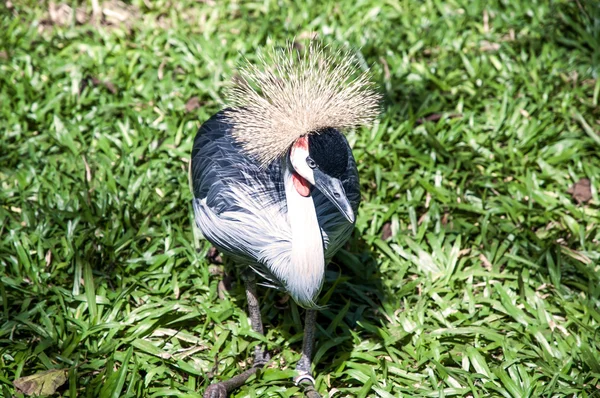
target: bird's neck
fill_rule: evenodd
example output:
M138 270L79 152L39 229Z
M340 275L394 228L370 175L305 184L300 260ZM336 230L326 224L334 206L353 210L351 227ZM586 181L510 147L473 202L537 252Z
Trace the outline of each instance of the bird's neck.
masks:
M306 307L312 307L322 285L325 265L323 241L312 195L302 196L293 183L292 172L289 167L285 167L284 179L287 204L287 214L292 234L292 251L290 259L290 272L287 287L293 298L300 304Z

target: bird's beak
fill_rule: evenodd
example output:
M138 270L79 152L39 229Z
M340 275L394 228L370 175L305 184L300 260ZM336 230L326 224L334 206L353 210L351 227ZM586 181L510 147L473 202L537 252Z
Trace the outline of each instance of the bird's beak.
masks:
M315 185L338 209L350 223L354 223L355 219L354 212L344 190L341 180L336 178L331 177L316 168L314 174Z

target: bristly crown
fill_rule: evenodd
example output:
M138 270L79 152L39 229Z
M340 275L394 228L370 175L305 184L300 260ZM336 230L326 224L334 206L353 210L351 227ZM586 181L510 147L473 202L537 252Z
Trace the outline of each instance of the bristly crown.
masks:
M313 40L302 53L289 45L287 49L273 49L270 54L260 54L257 66L246 61L228 94L228 102L232 107L224 113L233 123L233 136L243 147L246 152L254 157L264 167L286 154L291 145L300 137L309 134L316 134L331 128L341 130L371 123L379 114L380 95L374 90L367 71L360 73L356 58L348 51L334 50Z

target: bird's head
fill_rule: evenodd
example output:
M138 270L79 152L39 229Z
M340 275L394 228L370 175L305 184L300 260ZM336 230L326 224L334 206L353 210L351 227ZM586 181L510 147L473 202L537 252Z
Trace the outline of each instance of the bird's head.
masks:
M344 136L337 130L333 128L327 128L312 134L303 136L297 139L291 147L289 154L290 163L293 169L292 176L295 188L300 195L308 196L314 187L324 194L346 218L350 223L354 223L355 219L354 212L345 192L341 179L349 166L349 145Z
M309 196L313 188L318 190L334 204L350 223L355 222L355 215L342 184L341 177L349 167L350 147L340 131L372 123L379 114L381 97L371 82L368 70L363 70L362 63L353 51L334 48L312 40L303 51L298 51L295 46L289 46L258 55L259 63L255 65L248 62L241 69L228 94L228 101L232 106L225 114L233 126L232 135L246 153L254 158L259 165L265 168L287 156L293 170L292 176L295 188L300 195Z

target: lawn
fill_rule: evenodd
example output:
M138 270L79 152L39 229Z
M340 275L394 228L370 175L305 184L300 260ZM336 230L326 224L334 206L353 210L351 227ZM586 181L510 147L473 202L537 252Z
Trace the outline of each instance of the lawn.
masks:
M198 397L212 381L228 378L245 369L260 338L250 329L242 283L228 276L194 229L187 173L193 137L200 124L223 106L223 95L242 58L255 59L256 49L293 40L302 43L315 34L326 43L351 46L384 96L381 119L372 127L347 133L358 163L363 198L352 239L327 268L314 363L318 391L339 397L600 397L600 191L600 3L592 0L472 0L341 0L336 2L246 1L103 1L52 3L13 0L0 3L0 390L4 397L24 397L12 382L45 371L60 385L55 397ZM303 311L279 292L261 288L260 297L272 363L233 395L237 397L298 396L292 379L301 348Z

